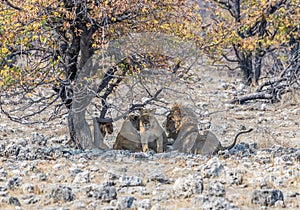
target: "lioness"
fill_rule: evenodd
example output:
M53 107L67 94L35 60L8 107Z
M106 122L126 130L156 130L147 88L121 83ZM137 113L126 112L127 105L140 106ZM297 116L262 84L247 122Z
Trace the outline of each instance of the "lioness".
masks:
M139 116L137 115L132 114L125 118L125 119L122 126L120 131L117 136L116 140L113 146L113 149L118 150L129 150L133 152L138 152L142 151L141 136L140 138L139 129Z
M187 108L184 108L177 104L172 107L169 115L167 117L166 125L166 129L170 137L175 137L175 141L173 145L173 150L180 152L199 154L206 155L215 154L219 151L224 150L229 150L235 146L237 139L241 134L251 132L253 129L248 130L239 132L235 137L233 143L227 147L223 147L218 139L215 134L210 131L205 131L203 135L200 134L198 129L197 122L194 121L194 115L190 116L191 110Z
M145 152L149 150L147 149L151 149L158 153L160 153L164 151L166 151L168 140L167 142L167 137L164 130L160 125L158 121L155 117L154 114L156 110L154 109L151 110L147 109L140 109L140 130L141 140L143 152Z
M108 147L104 142L104 138L106 135L107 134L112 134L113 132L113 126L112 122L99 122L98 123L97 118L93 118L93 132L94 144L97 148L104 149L108 149Z

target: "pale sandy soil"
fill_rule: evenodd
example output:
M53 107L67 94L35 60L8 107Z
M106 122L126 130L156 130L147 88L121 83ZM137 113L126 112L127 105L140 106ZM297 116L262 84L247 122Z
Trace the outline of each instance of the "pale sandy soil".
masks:
M164 97L172 99L174 103L192 104L199 115L200 127L210 122L212 131L220 138L223 144L229 144L237 132L242 126L255 128L253 132L240 138L240 142L248 144L257 143L256 153L244 156L237 151L227 156L203 157L199 155L165 154L147 158L136 158L134 154L106 152L90 158L78 155L78 159L56 158L52 160L22 161L3 156L0 161L1 163L0 170L7 172L6 176L1 175L0 188L7 184L7 180L18 175L22 177L22 183L30 183L34 185L34 191L30 192L41 199L35 204L26 204L22 197L26 193L21 186L8 190L6 195L0 195L1 200L0 209L104 209L110 206L112 210L118 201L104 202L98 199L87 197L83 190L86 185L104 183L108 181L114 182L118 193L118 198L132 196L138 201L149 198L152 209L200 209L198 196L209 194L208 186L215 181L223 184L226 192L224 196L228 201L241 209L265 209L258 205L251 204L251 197L254 190L262 189L262 185L269 189L276 189L281 190L284 196L284 204L266 208L267 209L300 209L300 169L299 154L292 156L290 162L285 162L279 153L262 151L277 145L287 148L300 149L300 96L294 93L287 97L283 103L271 104L262 101L243 105L232 105L225 103L234 97L235 90L241 88L240 84L223 72L212 72L202 71L198 73L199 82L195 87L191 87L187 95L179 94L179 97L167 96ZM47 146L56 146L65 142L68 138L68 132L65 119L57 120L49 124L25 126L10 122L6 117L0 114L0 136L1 144L7 145L11 142L19 143L24 139L30 141L35 132L43 135L47 140ZM174 190L174 182L181 177L186 177L190 174L202 176L204 188L203 194L193 193L187 197L177 196ZM50 193L49 185L60 185L71 186L76 197L76 201L66 202L50 202L46 195ZM77 168L83 171L89 171L89 182L74 183L74 177L70 175L70 168ZM123 175L140 177L142 182L139 186L122 187L119 180ZM213 161L220 164L226 169L216 176L205 176L208 172L207 167ZM3 200L7 194L18 198L21 203L21 207L7 204ZM241 182L237 184L231 184L227 175L235 171L240 175ZM39 181L35 172L29 169L34 165L38 171L47 175L47 181ZM121 122L118 122L114 133L108 137L107 143L111 146L117 134ZM153 177L156 172L166 179L166 183ZM289 156L288 152L283 152L282 156ZM185 88L190 88L189 84L185 84ZM265 181L265 186L261 183ZM143 209L135 207L134 209Z

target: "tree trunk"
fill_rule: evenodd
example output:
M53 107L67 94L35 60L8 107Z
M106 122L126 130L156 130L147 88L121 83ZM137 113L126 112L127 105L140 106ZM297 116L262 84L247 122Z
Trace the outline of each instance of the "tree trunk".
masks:
M76 144L76 146L82 149L91 149L95 147L93 142L92 139L92 134L89 126L85 119L85 111L87 110L85 110L81 112L76 112L70 111L69 114L69 125L70 133L72 141Z
M74 35L74 40L76 40L76 49L78 50L76 56L78 56L80 48L80 60L76 64L76 76L70 78L74 81L74 86L72 87L73 93L72 104L69 110L69 118L68 120L71 138L71 139L79 148L86 149L90 149L95 148L93 136L89 125L86 120L86 112L87 108L91 101L95 96L96 92L96 88L93 76L97 73L98 69L94 66L92 60L94 52L92 46L92 36L96 29L95 25L89 29L83 26L83 32L80 37L77 37L75 32Z
M247 54L242 52L238 49L235 50L238 60L239 66L243 73L243 78L246 84L247 85L251 85L252 83L253 76L252 63L251 55L247 55Z
M262 56L258 53L254 56L253 69L254 80L253 82L256 87L258 85L258 81L261 73L261 68L262 60L263 56Z
M86 75L84 71L88 68L82 68L81 71L82 71L79 75L78 81L74 88L74 93L72 103L72 107L69 111L69 127L71 126L70 134L73 135L73 141L83 149L91 149L95 147L93 137L89 126L86 120L86 114L87 108L91 101L95 96L94 88L92 88L92 84L86 80Z
M299 39L297 40L293 37L292 36L289 42L290 49L289 56L289 60L291 63L291 69L294 69L296 74L297 71L298 73L300 68L299 62L300 55L300 44Z

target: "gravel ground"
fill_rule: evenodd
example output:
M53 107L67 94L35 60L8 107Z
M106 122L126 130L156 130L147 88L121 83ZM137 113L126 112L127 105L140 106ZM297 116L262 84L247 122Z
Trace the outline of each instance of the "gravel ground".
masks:
M243 89L238 82L229 82L223 78L219 80L219 73L213 75L203 72L198 85L190 89L190 95L196 101L202 116L200 120L203 126L209 124L213 132L222 137L222 144L229 144L235 133L242 127L254 127L254 132L242 136L238 144L229 151L225 151L213 156L204 156L172 152L158 154L150 153L132 153L128 151L100 150L83 151L74 149L67 146L68 137L65 118L48 124L25 127L8 121L4 116L0 114L0 209L62 209L149 209L153 210L164 209L179 209L183 210L202 209L300 209L300 142L299 119L300 115L299 98L288 100L284 103L276 104L271 104L260 102L243 105L228 105L223 102L238 94ZM108 138L106 143L111 147L120 126L116 124L116 131Z
M87 151L73 150L68 147L40 145L46 139L42 136L34 136L35 143L24 140L1 145L0 190L0 209L256 209L261 208L284 209L300 209L300 149L277 146L273 146L267 149L258 149L256 144L240 143L233 149L211 157L204 157L199 155L181 154L175 152L158 154L148 153L131 153L127 151L105 151L97 150Z

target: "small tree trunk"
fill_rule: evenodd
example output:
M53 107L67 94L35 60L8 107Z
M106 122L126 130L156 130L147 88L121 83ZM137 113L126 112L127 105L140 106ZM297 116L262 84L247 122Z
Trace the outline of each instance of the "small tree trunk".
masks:
M245 55L240 56L241 59L239 59L239 64L241 69L243 73L243 77L246 84L247 85L251 85L252 83L253 76L252 65L252 61L251 56L246 56L244 53L240 53Z
M261 67L262 59L263 57L257 53L254 58L253 68L254 80L254 82L253 80L255 86L259 85L258 84L258 82L261 72Z
M83 149L91 149L95 147L93 142L92 139L92 134L89 126L85 119L85 112L86 110L80 112L76 112L70 111L69 118L69 128L71 128L70 130L71 138L75 143L77 146Z
M91 149L95 147L91 130L86 120L86 115L87 107L90 103L92 99L94 96L94 92L90 90L86 81L82 80L82 81L78 82L75 88L74 89L74 94L72 103L72 107L69 111L69 125L71 138L74 143L79 147L83 149Z
M252 68L252 57L251 53L246 53L241 51L238 46L234 45L233 46L238 63L240 69L241 69L243 74L243 78L247 86L252 84L253 73Z

